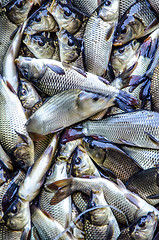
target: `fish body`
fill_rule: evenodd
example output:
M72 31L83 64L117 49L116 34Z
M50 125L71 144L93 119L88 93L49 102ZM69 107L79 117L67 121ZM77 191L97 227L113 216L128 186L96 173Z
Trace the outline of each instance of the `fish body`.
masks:
M98 6L98 2L97 0L93 0L92 2L92 0L88 1L88 0L87 1L73 0L72 1L73 6L74 6L84 13L88 15L90 15L95 11Z
M56 58L55 54L57 51L58 50L57 41L54 40L50 38L39 35L28 35L28 33L25 37L25 39L23 41L31 52L33 53L36 58L43 58L54 59L54 57Z
M118 114L114 115L102 120L97 121L99 122L92 121L88 121L84 123L83 124L83 128L82 132L87 136L94 135L100 135L105 137L106 139L115 143L121 144L125 144L131 146L146 148L159 149L158 140L159 136L158 113L150 111L142 110L144 111L137 111L130 113L126 113Z
M49 134L47 133L55 132L59 130L83 120L112 105L112 101L115 100L110 98L111 97L106 98L103 96L98 94L76 89L72 90L69 90L55 95L51 98L38 109L28 120L26 124L28 132L44 135Z
M152 22L156 21L157 22L157 20L154 13L153 12L150 8L146 1L138 1L138 2L132 5L125 13L118 24L114 35L114 46L119 46L125 44L134 39L137 39L142 37L145 36L150 33L158 27L158 22L155 26L151 26Z
M159 2L154 0L148 0L148 1L156 13L156 16L158 16L159 12L159 7L158 6Z
M98 11L95 11L89 19L86 25L85 31L83 39L84 39L84 64L87 71L95 74L99 76L100 76L104 73L107 68L107 67L111 52L114 30L117 24L118 18L119 6L119 2L118 0L114 0L110 2L105 1Z
M135 3L136 3L136 0L130 1L132 0L125 0L127 1L123 0L120 0L119 5L119 19L121 19L121 18L124 14L129 8L129 7Z
M25 114L24 114L22 106L19 99L18 98L15 94L11 92L2 79L0 79L0 86L1 84L0 91L0 112L2 117L0 119L0 132L1 130L0 138L1 144L3 148L9 156L12 156L13 160L21 167L26 170L27 168L33 164L34 160L34 148L33 143L28 134L25 126L26 120ZM13 105L14 103L14 107L13 109Z
M1 239L14 240L20 240L22 235L22 231L17 231L9 229L4 223L1 223L0 226L0 237Z
M159 106L158 101L159 93L158 88L158 84L159 80L158 82L159 76L159 64L158 64L155 69L153 73L153 75L151 81L151 88L150 92L151 90L152 102L152 106L155 111L159 112Z
M136 173L140 171L141 170L139 166L135 163L132 158L130 158L127 154L114 144L105 141L99 141L89 137L85 137L84 139L83 137L83 144L89 156L98 164L112 171L116 176L118 178L124 182L126 182L129 178L131 176L136 172Z

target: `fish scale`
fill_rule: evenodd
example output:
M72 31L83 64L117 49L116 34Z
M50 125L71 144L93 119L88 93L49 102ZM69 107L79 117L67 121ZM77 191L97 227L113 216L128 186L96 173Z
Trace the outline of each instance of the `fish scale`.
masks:
M130 6L135 3L136 3L136 0L120 0L119 7L119 19L122 17L125 12L126 11L127 11Z
M87 220L86 219L84 226L84 231L86 232L86 236L85 240L95 240L93 239L100 240L98 239L102 240L106 240L107 239L108 231L107 233L108 227L108 225L102 226L96 226L92 224ZM114 240L116 239L112 238L110 239L114 239Z
M84 123L83 124L83 128L82 132L87 136L94 135L100 135L105 137L106 139L115 143L122 144L126 143L128 145L133 145L137 147L150 148L155 149L159 149L159 145L153 142L150 138L145 132L152 135L154 138L159 139L159 114L155 112L149 111L143 110L145 111L137 111L129 113L119 114L111 116L103 120L98 121L88 121Z
M151 88L150 92L151 90L152 100L152 105L153 109L157 111L158 113L159 111L159 86L158 88L159 83L158 78L159 80L159 66L158 64L153 73L153 75L151 81Z
M96 0L91 0L87 1L89 0L84 1L78 0L72 0L72 4L76 7L81 11L86 14L91 15L98 6L98 1Z
M7 227L6 226L4 223L1 223L0 226L0 239L15 240L20 240L22 235L22 231L14 231L10 229Z

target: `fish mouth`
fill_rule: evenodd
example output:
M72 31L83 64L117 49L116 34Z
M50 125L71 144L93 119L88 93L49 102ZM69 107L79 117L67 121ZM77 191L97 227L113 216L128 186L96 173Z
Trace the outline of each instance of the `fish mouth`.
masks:
M123 44L120 40L116 39L114 39L113 44L113 46L122 46Z

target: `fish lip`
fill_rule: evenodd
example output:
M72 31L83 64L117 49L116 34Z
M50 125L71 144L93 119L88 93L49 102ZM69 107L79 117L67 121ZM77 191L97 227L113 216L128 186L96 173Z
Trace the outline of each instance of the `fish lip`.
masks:
M113 46L116 46L114 47L118 46L122 46L124 44L120 41L115 39L113 42Z

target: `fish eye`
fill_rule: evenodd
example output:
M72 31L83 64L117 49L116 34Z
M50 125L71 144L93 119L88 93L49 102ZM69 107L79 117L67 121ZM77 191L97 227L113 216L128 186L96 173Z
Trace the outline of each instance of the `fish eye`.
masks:
M145 221L143 221L142 218L139 224L138 224L140 228L141 226L141 228L145 226Z
M17 207L15 206L13 206L11 211L12 213L16 213L17 211Z
M120 54L124 52L124 48L117 51L120 53Z
M23 96L27 94L27 92L24 88L23 90L22 88L21 93Z
M90 149L94 149L94 147L90 142L89 147Z
M47 176L51 176L52 172L52 170L50 169L47 174Z
M71 16L72 12L68 9L67 9L64 11L64 15L67 17Z
M74 44L73 40L72 39L68 39L68 44L69 46L73 46Z
M96 96L91 99L94 101L98 101L99 99L100 98Z
M20 2L17 2L16 5L18 8L22 8L23 4L21 0Z
M39 40L38 43L39 46L44 46L46 44L41 40Z
M126 28L124 27L121 31L122 34L125 34L126 32Z
M90 208L96 207L96 203L95 202L91 202L90 204Z
M24 167L25 165L25 163L22 159L20 162L19 160L19 165L20 167Z
M75 164L79 165L81 162L81 160L78 156L75 160Z
M39 16L38 15L35 19L36 22L40 22L41 21L41 17Z
M111 1L109 0L105 3L106 6L110 6L111 5Z

